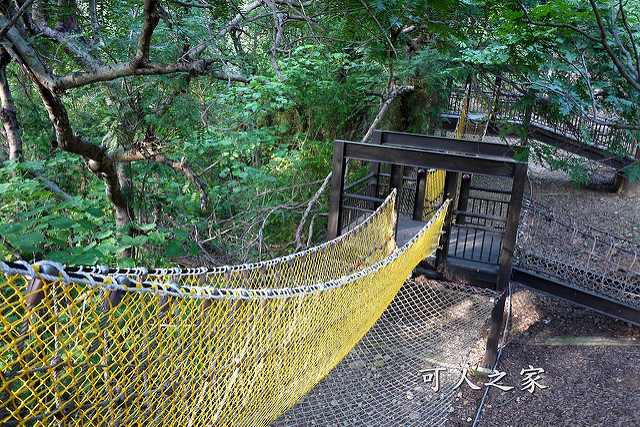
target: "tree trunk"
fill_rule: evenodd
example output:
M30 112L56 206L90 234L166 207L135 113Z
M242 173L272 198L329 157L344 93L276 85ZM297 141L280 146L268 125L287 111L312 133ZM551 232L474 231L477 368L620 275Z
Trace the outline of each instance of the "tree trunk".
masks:
M31 74L32 81L42 99L55 130L58 147L68 152L82 156L90 171L103 181L105 185L105 192L109 201L113 204L117 226L124 229L130 226L134 219L134 215L128 200L121 187L116 165L107 155L106 148L74 134L69 120L68 113L61 98L42 85L35 76ZM123 257L130 257L132 253L130 248L123 251L119 256ZM129 229L127 234L132 234L133 230Z
M81 32L78 21L76 17L78 14L78 7L75 0L58 0L58 8L59 12L58 17L58 21L56 25L56 30L66 33L70 33L77 34Z
M20 137L19 124L17 118L17 114L6 73L6 67L10 60L9 55L3 50L0 56L0 98L1 104L0 115L0 119L2 123L2 127L8 144L9 160L24 161L21 136Z
M43 26L43 27L48 25L49 18L52 12L52 0L35 0L31 8L32 10L31 14L34 22L39 26Z
M615 176L614 183L614 192L625 198L631 199L640 197L640 183L631 181L624 171L618 171Z

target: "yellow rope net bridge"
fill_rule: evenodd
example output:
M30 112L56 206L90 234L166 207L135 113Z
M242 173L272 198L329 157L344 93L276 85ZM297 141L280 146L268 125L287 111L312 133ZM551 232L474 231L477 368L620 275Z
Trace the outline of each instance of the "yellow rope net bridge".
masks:
M195 270L163 269L150 271L140 268L109 273L98 267L71 271L58 264L43 262L36 264L0 262L0 376L0 424L5 425L268 425L291 407L343 359L383 313L417 263L436 250L448 202L444 203L422 230L402 248L397 248L393 238L395 190L366 221L334 240L298 254L255 264Z

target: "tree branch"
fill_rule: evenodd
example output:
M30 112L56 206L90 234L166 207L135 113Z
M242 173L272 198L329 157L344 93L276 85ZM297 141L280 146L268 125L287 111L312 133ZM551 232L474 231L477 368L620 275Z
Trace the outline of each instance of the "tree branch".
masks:
M4 236L0 235L0 244L6 248L16 259L21 260L23 259L22 254L19 250L12 245Z
M65 151L82 156L91 172L100 178L105 183L105 192L109 201L114 205L115 216L117 225L123 226L132 222L134 217L127 198L121 188L114 162L106 156L106 149L88 140L74 134L69 119L67 110L59 96L47 88L32 74L32 81L42 100L55 130L57 145ZM124 256L130 256L125 251Z
M394 56L397 56L397 52L391 40L379 21L369 6L364 0L360 0L360 2L364 7L373 19L382 33L386 39Z
M584 73L580 73L586 81L589 92L589 94L591 101L594 118L597 116L597 107L594 90L593 89L589 72L584 54L585 53L578 51L581 57L584 70Z
M55 86L58 90L62 91L83 86L94 83L114 80L123 77L149 75L160 75L178 73L188 73L191 75L211 75L219 80L242 82L247 82L247 77L238 74L228 73L218 70L214 70L209 68L212 64L220 61L212 59L204 59L196 61L172 63L168 64L151 62L138 66L132 62L119 64L105 65L86 72L73 72L55 79Z
M624 67L618 59L607 41L607 36L605 27L597 5L594 0L589 0L590 4L595 15L596 19L602 38L600 41L600 43L603 47L623 78L637 91L640 92L640 82L632 78L627 72Z
M322 195L328 186L331 181L332 175L331 171L325 178L322 183L320 187L309 201L298 226L296 230L295 239L294 241L295 245L295 250L296 252L303 247L302 242L302 232L305 226L307 220L315 204L319 203L319 199Z
M8 23L4 25L2 29L0 29L0 38L4 37L4 36L7 32L20 18L26 10L33 2L35 0L27 0L18 10Z
M386 96L386 97L380 108L380 109L374 120L362 139L361 142L365 143L369 141L372 137L373 133L386 113L392 102L399 96L405 93L415 91L415 86L399 86Z
M390 93L387 96L380 108L374 120L361 140L362 144L368 142L375 130L386 113L393 100L405 93L415 91L415 86L399 86ZM302 248L302 233L308 218L314 205L318 203L319 199L326 189L332 178L332 171L325 178L320 187L309 201L296 230L295 241L295 250L297 251ZM345 171L345 177L348 172L349 171Z
M635 61L636 67L635 65L636 77L638 79L640 79L640 56L634 35L627 21L625 10L624 12L622 1L620 0L619 5L622 21L628 36L634 53Z
M274 0L276 4L287 5L293 7L307 7L311 6L314 2L313 1L303 2L292 0Z
M200 207L203 215L206 215L206 207L208 196L206 187L199 177L185 160L177 161L171 159L159 153L147 153L137 150L128 150L124 151L116 151L108 153L108 158L114 162L132 162L142 160L150 160L170 167L183 173L188 180L197 188L200 194Z
M97 0L89 0L89 8L91 20L91 27L95 38L100 32L100 25L98 17L97 8Z
M524 22L531 25L552 28L565 28L581 35L591 41L600 44L604 49L607 55L611 60L623 79L628 83L638 92L640 92L640 82L628 73L607 41L607 34L606 29L597 5L594 0L589 0L593 12L595 17L600 37L595 37L583 30L570 24L547 22L541 22L532 20L525 6L520 0L515 0L525 14L526 19Z
M200 56L208 46L210 42L223 38L230 31L238 26L241 21L245 19L245 15L263 5L263 0L257 0L247 5L241 10L219 31L213 36L212 40L198 44L185 55L187 59L191 60L199 58Z
M618 48L621 52L627 59L627 65L634 78L638 80L639 76L636 72L631 54L626 48L620 38L617 27L618 23L618 18L619 14L615 11L615 0L611 0L610 4L611 6L611 12L612 26L611 32L615 42ZM624 9L620 9L620 13L624 13Z
M152 35L159 22L160 16L158 9L158 4L157 0L145 0L144 5L144 21L140 33L135 57L131 65L136 68L149 62L149 54Z
M272 65L280 81L283 82L285 79L277 61L277 53L279 49L283 39L284 25L284 21L281 13L276 6L275 1L269 1L269 6L271 7L274 24L274 28L273 47L268 51Z
M8 53L3 49L0 58L0 100L2 108L0 111L0 117L5 137L9 146L9 159L14 160L21 163L25 162L23 151L23 147L16 110L6 73L6 66L10 59ZM63 201L69 200L72 198L67 194L58 186L47 178L40 172L29 168L28 173L42 181L47 189L58 196L59 199Z
M523 22L536 26L556 28L564 28L569 29L575 32L580 34L586 38L594 42L600 43L601 40L574 26L570 24L545 22L535 21L531 19L528 11L524 5L520 0L515 0L525 14L526 20Z
M38 179L42 182L49 191L57 196L59 200L64 201L72 200L70 196L65 192L56 184L44 176L42 172L36 170L30 169L29 174Z
M56 91L54 76L48 68L41 61L38 54L22 36L15 26L11 26L3 37L11 43L10 49L8 46L7 51L20 63L25 65L31 75L40 82L40 84L52 92ZM6 27L9 21L0 15L0 24Z
M187 2L178 0L168 0L172 3L178 4L178 5L186 7L190 7L206 9L212 9L215 7L214 6L208 3L204 2L201 3L203 4L196 4L191 2Z
M70 35L48 27L39 27L34 25L34 31L62 45L69 54L78 60L78 61L82 66L94 69L104 65L103 61L91 55L88 50L84 48L79 44L75 42L77 35Z

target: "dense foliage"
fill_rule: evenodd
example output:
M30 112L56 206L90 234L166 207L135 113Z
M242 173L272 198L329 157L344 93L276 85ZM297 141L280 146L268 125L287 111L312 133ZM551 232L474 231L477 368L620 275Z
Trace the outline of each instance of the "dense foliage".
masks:
M384 127L411 132L434 132L451 88L470 82L493 82L497 74L522 93L541 93L553 104L553 115L603 113L637 128L640 73L636 41L640 40L640 12L636 3L588 3L571 0L549 2L439 1L339 1L257 0L249 3L159 0L106 2L65 0L22 2L5 1L0 26L4 43L0 60L1 114L6 151L0 175L0 230L2 257L32 260L45 258L72 264L168 265L177 261L184 265L232 262L295 250L293 235L300 226L306 244L323 237L326 194L313 206L307 222L300 224L300 218L330 167L333 139L361 139L394 89L404 85L412 89L399 96L385 117ZM600 29L594 10L601 11L613 55L597 40Z

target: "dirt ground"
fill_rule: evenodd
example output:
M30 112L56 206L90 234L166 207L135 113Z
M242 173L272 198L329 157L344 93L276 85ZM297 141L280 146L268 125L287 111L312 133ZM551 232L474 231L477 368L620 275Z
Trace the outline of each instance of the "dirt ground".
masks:
M640 426L640 327L617 320L554 298L520 288L513 288L506 344L503 348L497 370L506 374L500 383L514 388L506 392L494 387L482 386L490 380L479 376L470 377L471 381L483 387L479 390L462 387L456 396L453 411L449 416L448 426L467 426L473 424L485 391L489 390L477 423L484 426ZM613 176L609 170L599 173L592 184L578 188L562 173L551 173L535 167L530 171L531 193L533 199L584 222L640 242L640 200L625 199L611 192ZM533 393L523 389L523 370L530 367L545 369L536 382L547 388L535 388ZM471 365L478 365L482 359L486 337L486 329L472 351Z

